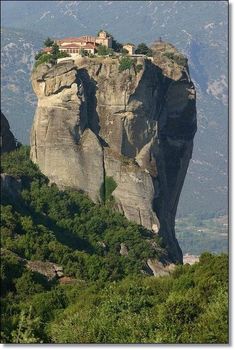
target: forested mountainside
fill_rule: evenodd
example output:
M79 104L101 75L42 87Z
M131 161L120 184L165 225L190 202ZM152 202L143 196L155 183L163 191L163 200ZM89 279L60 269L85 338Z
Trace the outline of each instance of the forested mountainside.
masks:
M170 262L163 242L146 229L128 221L121 215L112 210L111 204L94 204L82 193L75 191L60 191L56 185L48 185L48 180L29 159L29 148L24 146L12 152L3 154L1 167L2 193L1 222L2 222L1 257L2 319L1 338L4 343L203 343L228 343L228 260L227 255L214 256L208 253L203 253L198 264L174 267Z
M16 1L2 1L2 25L18 28L17 30L3 30L2 37L3 91L3 111L11 123L16 136L19 140L24 142L29 141L29 131L32 123L34 106L36 102L32 95L29 77L32 64L32 55L24 55L22 51L25 46L19 45L19 38L23 35L35 53L42 44L44 38L49 35L53 37L75 36L85 34L95 34L99 28L108 29L120 42L131 41L135 43L142 41L150 44L160 36L164 40L169 41L183 51L189 59L189 66L192 78L196 85L197 92L198 130L195 140L195 149L180 201L178 214L182 216L193 213L200 216L211 214L212 215L227 214L227 134L228 126L227 103L227 29L228 21L227 14L228 4L224 1L205 1L201 2L189 1L128 1L102 1L98 3L86 1L79 2L75 1L38 2ZM14 57L16 62L26 61L30 69L23 64L26 75L13 66L10 57ZM31 40L29 31L33 27L38 34ZM132 26L128 26L131 20ZM193 193L193 201L190 194ZM24 34L21 29L25 30Z

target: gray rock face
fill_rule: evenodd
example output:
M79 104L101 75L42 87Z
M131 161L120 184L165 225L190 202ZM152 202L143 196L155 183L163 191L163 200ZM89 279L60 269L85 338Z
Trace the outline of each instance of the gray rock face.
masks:
M46 65L40 66L32 73L32 84L38 99L38 105L31 134L31 159L39 165L41 171L62 188L70 187L83 190L93 201L98 202L102 200L101 188L105 187L108 178L112 178L117 183L112 193L117 209L129 219L148 228L163 238L172 261L182 261L182 253L175 237L174 224L177 205L191 155L193 146L193 138L196 131L196 115L195 90L188 73L187 65L180 66L164 59L160 59L162 51L155 48L153 61L140 57L129 71L119 72L119 58L83 58L71 63L61 63L53 67ZM143 65L139 72L136 68L137 64Z
M1 140L1 147L0 152L2 153L11 151L15 149L16 149L16 141L10 129L10 127L8 121L2 112L1 113L1 136L0 134Z

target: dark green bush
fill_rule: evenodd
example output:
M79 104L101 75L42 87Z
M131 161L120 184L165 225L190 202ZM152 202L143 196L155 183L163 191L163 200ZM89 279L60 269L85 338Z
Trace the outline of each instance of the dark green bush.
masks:
M122 72L126 70L129 70L130 73L130 70L133 64L133 60L129 57L123 57L120 59L119 66L119 72Z

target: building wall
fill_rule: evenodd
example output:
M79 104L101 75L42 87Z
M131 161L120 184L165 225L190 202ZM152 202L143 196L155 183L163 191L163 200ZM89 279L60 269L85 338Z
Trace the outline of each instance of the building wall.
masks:
M110 48L112 47L112 39L111 37L103 38L97 37L96 42L97 43L107 47Z
M135 52L135 47L131 45L124 45L123 48L127 50L129 54L129 55L133 55Z

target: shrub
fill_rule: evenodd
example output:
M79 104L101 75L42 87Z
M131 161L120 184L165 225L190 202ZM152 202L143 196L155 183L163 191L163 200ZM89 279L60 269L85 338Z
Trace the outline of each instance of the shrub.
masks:
M51 61L51 54L44 53L38 57L40 58L38 59L37 59L34 65L34 68L38 67L41 64L46 63L50 63Z
M113 49L107 47L103 45L99 45L97 49L97 51L98 55L103 56L111 55L113 53Z
M137 47L137 49L135 51L136 54L143 54L148 56L152 56L152 50L144 43L140 43Z
M105 176L104 182L101 187L100 192L101 198L103 203L104 203L112 199L112 193L115 189L117 186L116 182L115 181L112 177L109 177Z
M137 64L136 67L136 71L137 73L141 71L143 69L143 65L141 64Z
M47 47L52 47L52 46L54 43L54 41L50 38L48 37L44 42L44 46Z
M181 66L185 66L187 62L187 59L181 54L173 52L171 52L167 51L163 53L163 57L164 56L168 58L177 64Z
M120 72L124 71L128 69L130 74L130 70L133 64L133 60L131 58L127 57L122 57L120 60L119 68L119 72Z

